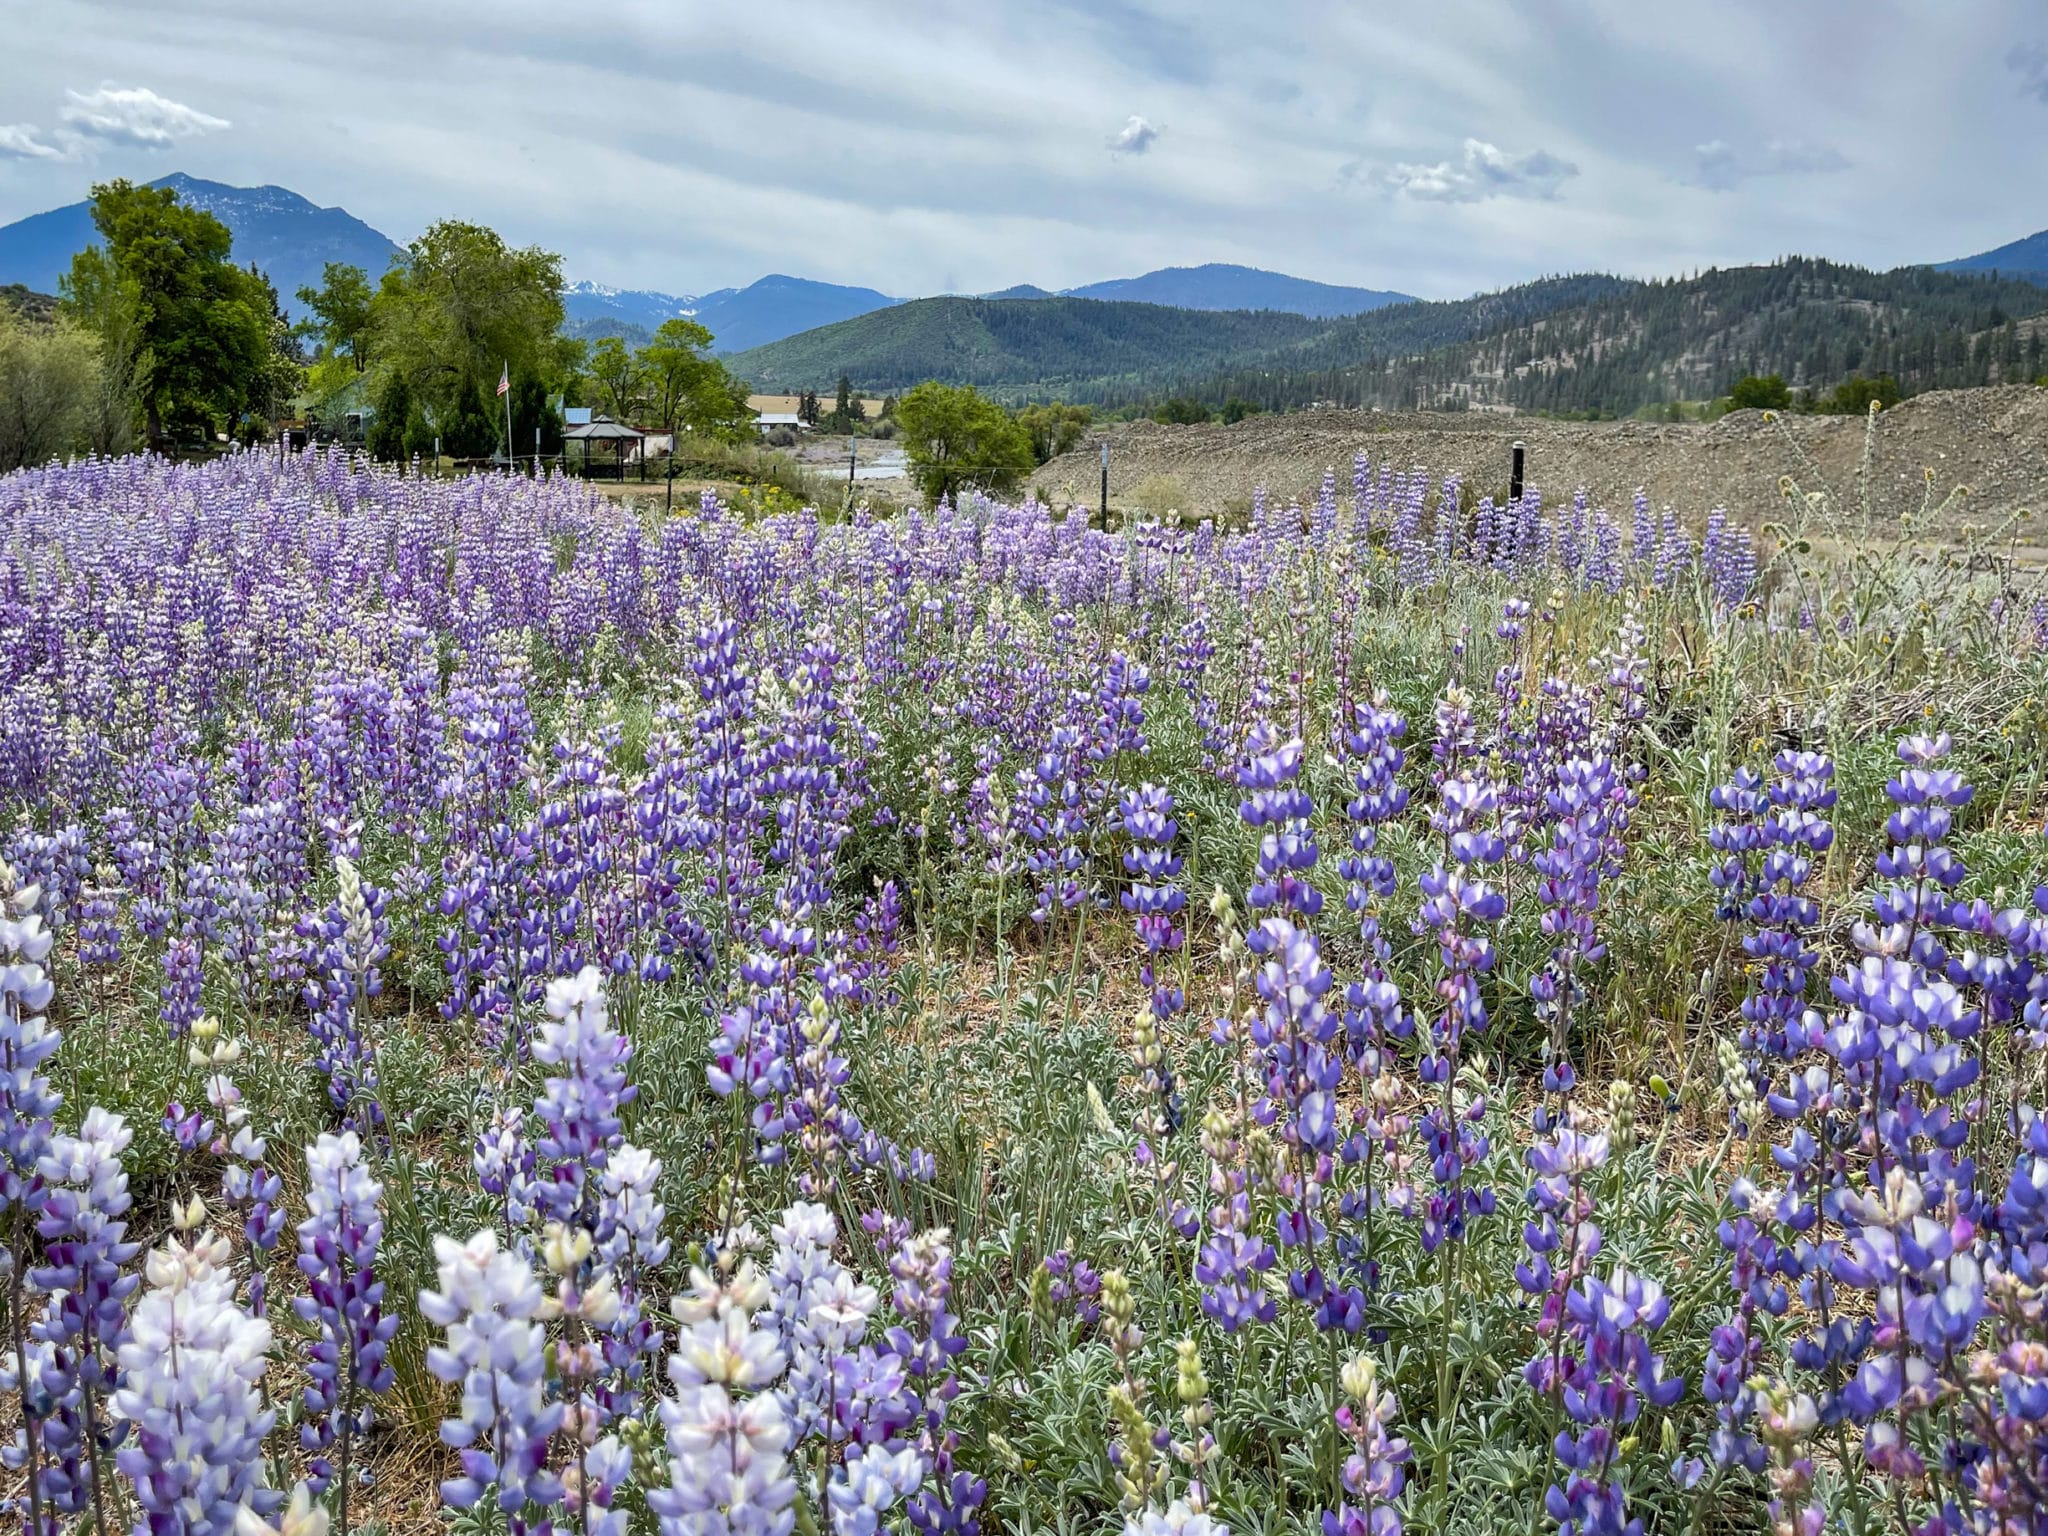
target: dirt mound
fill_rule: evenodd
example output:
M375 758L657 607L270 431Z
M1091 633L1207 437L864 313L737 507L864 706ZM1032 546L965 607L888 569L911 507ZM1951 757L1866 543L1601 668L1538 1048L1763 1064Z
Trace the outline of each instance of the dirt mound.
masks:
M1790 474L1807 490L1826 481L1849 512L1863 505L1864 418L1732 414L1710 424L1577 423L1484 414L1390 413L1328 410L1249 419L1236 425L1166 426L1147 421L1111 429L1111 502L1158 513L1170 504L1193 516L1230 515L1248 506L1255 488L1283 498L1313 496L1326 467L1336 469L1341 494L1348 494L1354 452L1401 472L1422 465L1435 481L1453 473L1485 494L1505 491L1512 442L1527 445L1527 480L1554 503L1584 486L1595 504L1623 510L1638 486L1694 523L1718 505L1752 523L1781 515L1781 479ZM1969 487L1970 497L1953 505L1945 523L1991 526L2023 506L2048 514L2048 389L2017 386L1924 394L1882 413L1877 423L1868 494L1874 516L1883 521L1920 509L1931 468L1938 500L1957 484ZM1099 438L1041 468L1031 482L1055 500L1095 503L1099 486Z

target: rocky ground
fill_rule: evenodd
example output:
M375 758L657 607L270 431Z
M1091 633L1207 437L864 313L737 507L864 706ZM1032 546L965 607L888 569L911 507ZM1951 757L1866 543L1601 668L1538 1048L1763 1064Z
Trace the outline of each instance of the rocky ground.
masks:
M1256 487L1283 498L1312 496L1328 466L1347 492L1355 451L1400 470L1424 465L1435 479L1454 473L1484 492L1504 492L1512 442L1526 443L1528 481L1556 501L1584 486L1596 504L1624 510L1637 487L1695 523L1717 505L1754 524L1782 515L1781 479L1789 474L1807 491L1827 483L1848 513L1859 513L1866 497L1880 527L1922 507L1931 468L1937 504L1960 484L1971 494L1947 505L1942 532L1997 526L2021 508L2034 507L2048 522L2048 389L2018 386L1925 394L1882 413L1876 426L1867 488L1861 472L1867 423L1861 418L1785 416L1771 422L1755 410L1735 413L1709 424L1578 423L1476 414L1316 411L1250 419L1235 425L1166 426L1144 421L1111 429L1111 504L1158 513L1172 506L1191 516L1230 515L1246 508ZM1040 468L1031 483L1054 500L1096 502L1099 483L1099 438Z

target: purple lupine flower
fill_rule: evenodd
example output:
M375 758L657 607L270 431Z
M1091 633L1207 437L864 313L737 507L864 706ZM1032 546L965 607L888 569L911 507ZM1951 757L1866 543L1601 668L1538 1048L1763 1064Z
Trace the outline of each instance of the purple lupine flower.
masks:
M849 1061L838 1053L840 1025L827 994L845 986L837 981L815 996L801 1015L797 1032L801 1043L791 1060L792 1091L787 1116L796 1129L799 1154L803 1160L798 1186L813 1199L827 1199L838 1186L838 1167L851 1155L859 1124L840 1105L840 1091L852 1073Z
M1071 1307L1077 1321L1085 1327L1095 1324L1100 1315L1101 1276L1086 1258L1076 1256L1063 1249L1046 1256L1041 1262L1041 1268L1046 1277L1046 1298L1054 1307Z
M171 1039L175 1041L186 1035L201 1017L202 963L201 947L196 939L180 936L167 946L164 957L162 985L160 991L160 1016Z
M1875 864L1879 879L1894 882L1879 892L1872 907L1875 925L1858 923L1851 937L1865 955L1905 955L1934 975L1945 971L1947 956L1935 932L1951 920L1951 894L1967 872L1963 863L1946 845L1956 811L1970 802L1974 792L1956 771L1937 766L1952 751L1953 742L1946 731L1935 737L1913 736L1900 741L1897 751L1903 768L1885 787L1896 807L1885 827L1891 845Z
M327 1078L330 1099L341 1114L343 1127L373 1136L381 1132L385 1119L378 1095L375 1045L370 1036L369 1003L382 992L380 964L390 949L384 893L362 881L350 859L336 856L338 899L322 913L301 918L298 926L308 978L301 995L309 1011L308 1028L318 1049L318 1064Z
M781 1163L787 1151L780 1145L788 1127L780 1109L794 1081L790 988L780 980L787 963L770 954L755 954L742 969L742 978L750 981L749 996L721 1012L706 1075L711 1090L720 1097L735 1097L736 1116L743 1113L751 1129L756 1155L764 1162Z
M384 1286L375 1273L382 1234L382 1187L362 1164L360 1141L354 1132L325 1133L306 1151L308 1215L298 1228L299 1268L307 1281L307 1294L294 1299L296 1315L316 1328L309 1350L300 1439L310 1458L307 1486L315 1496L335 1488L335 1524L347 1533L351 1480L362 1469L350 1466L355 1443L370 1427L372 1410L366 1399L387 1393L395 1379L385 1353L400 1319L383 1313Z
M677 1300L676 1313L681 1327L668 1371L677 1395L661 1405L668 1453L668 1487L649 1491L647 1500L663 1536L697 1536L704 1532L748 1533L752 1536L788 1536L794 1526L796 1489L787 1458L794 1435L782 1397L774 1390L787 1361L772 1332L755 1321L770 1295L770 1285L748 1265L744 1265L723 1283L696 1271L691 1292Z
M1701 548L1700 566L1713 602L1723 611L1735 611L1748 599L1756 582L1758 565L1754 542L1747 530L1730 524L1725 509L1717 508L1710 512Z
M1572 1425L1559 1433L1556 1451L1568 1474L1545 1493L1545 1509L1559 1524L1560 1536L1640 1536L1642 1522L1628 1518L1621 1482L1612 1475L1619 1442L1645 1405L1668 1409L1684 1394L1684 1380L1664 1376L1662 1357L1653 1352L1648 1339L1667 1322L1671 1306L1659 1283L1619 1267L1605 1281L1589 1275L1571 1295L1566 1311L1585 1343L1585 1352L1563 1389L1562 1402Z
M622 1141L621 1111L634 1100L638 1091L628 1082L626 1069L633 1047L610 1023L601 971L586 965L578 975L549 983L545 1003L548 1020L538 1030L532 1049L534 1059L552 1070L532 1113L540 1129L535 1143L536 1163L528 1193L542 1220L581 1228L599 1238L599 1200L608 1154Z
M893 966L900 953L903 911L901 894L894 880L881 883L873 895L868 897L856 918L849 948L855 957L846 969L855 990L854 996L860 1005L885 1011L895 1008L899 999L892 977Z
M1602 878L1608 873L1609 837L1620 784L1613 764L1600 759L1575 758L1561 766L1555 787L1546 796L1551 829L1551 847L1533 856L1531 864L1538 877L1537 896L1544 906L1540 927L1551 948L1547 962L1530 984L1538 1014L1549 1026L1545 1087L1550 1093L1570 1092L1569 1032L1573 1008L1583 995L1578 968L1598 962L1606 953L1595 924Z
M282 1235L285 1220L282 1179L266 1166L267 1142L249 1125L249 1113L231 1071L242 1055L242 1042L224 1033L217 1019L206 1015L193 1029L187 1060L205 1071L204 1090L212 1116L177 1122L181 1131L188 1124L199 1133L191 1143L195 1146L203 1139L207 1153L221 1161L221 1195L227 1207L243 1211L243 1233L251 1249L250 1309L258 1318L266 1315L269 1260Z
M1568 1097L1560 1092L1563 1108L1538 1112L1544 1130L1525 1156L1532 1177L1526 1196L1532 1214L1523 1231L1529 1258L1515 1267L1517 1283L1540 1307L1534 1326L1539 1351L1524 1365L1523 1378L1536 1393L1558 1400L1573 1378L1584 1342L1568 1307L1576 1286L1589 1274L1603 1243L1586 1177L1607 1164L1611 1137L1584 1124Z
M1761 1062L1789 1062L1811 1044L1802 1025L1808 981L1818 957L1806 945L1805 933L1818 923L1818 907L1803 891L1818 859L1831 847L1834 830L1823 814L1836 804L1832 761L1816 754L1787 751L1774 760L1777 777L1768 790L1770 808L1759 827L1763 857L1756 876L1757 886L1745 909L1757 930L1743 938L1744 951L1759 968L1755 990L1742 1007L1745 1027L1738 1042L1762 1087Z
M1174 646L1174 671L1179 687L1191 706L1203 756L1202 765L1207 772L1220 773L1228 768L1229 738L1222 721L1221 705L1208 686L1208 669L1217 649L1198 595L1193 617L1181 627Z
M1431 819L1442 840L1439 858L1420 880L1423 903L1414 922L1415 933L1436 938L1442 974L1437 990L1444 1006L1428 1020L1430 1050L1421 1063L1422 1081L1439 1089L1438 1099L1422 1116L1421 1129L1437 1185L1422 1216L1425 1252L1463 1237L1469 1216L1491 1214L1495 1198L1489 1188L1466 1186L1465 1171L1484 1159L1490 1146L1483 1128L1484 1096L1460 1102L1455 1091L1467 1039L1483 1034L1489 1019L1480 983L1494 964L1495 952L1485 926L1505 916L1505 898L1482 879L1486 868L1504 858L1505 842L1488 824L1499 804L1498 790L1487 778L1471 776L1462 766L1473 741L1468 695L1454 685L1438 704L1436 746L1441 806Z
M1354 1445L1341 1473L1344 1490L1350 1501L1322 1515L1323 1536L1401 1536L1403 1528L1397 1505L1406 1483L1404 1466L1409 1457L1409 1442L1388 1432L1399 1410L1392 1390L1380 1385L1372 1358L1361 1353L1346 1362L1340 1378L1345 1399L1334 1411L1338 1428Z
M980 1529L979 1510L987 1495L986 1481L955 1466L959 1435L946 1423L948 1410L961 1385L951 1363L969 1344L952 1309L952 1259L949 1233L942 1228L902 1238L889 1260L891 1306L901 1321L887 1333L889 1349L901 1360L918 1420L914 1443L930 1483L907 1501L909 1524L923 1536L976 1536Z
M1202 1121L1200 1140L1208 1165L1208 1186L1212 1201L1192 1274L1202 1288L1201 1307L1228 1332L1273 1318L1276 1305L1259 1277L1277 1261L1272 1246L1252 1229L1252 1171L1248 1147L1257 1127L1252 1102L1249 1023L1237 1014L1237 999L1250 975L1252 956L1237 928L1235 911L1228 894L1218 889L1209 906L1222 931L1221 959L1234 978L1232 1011L1216 1019L1209 1038L1214 1045L1230 1053L1235 1092L1223 1103L1213 1104Z
M1391 950L1379 927L1378 904L1392 896L1397 882L1392 861L1378 848L1381 829L1397 821L1407 808L1410 793L1397 780L1406 756L1399 744L1407 725L1380 690L1370 702L1354 705L1354 726L1342 735L1356 794L1345 806L1352 828L1349 853L1339 861L1338 872L1346 881L1346 907L1358 921L1365 971L1360 980L1347 986L1345 1023L1350 1057L1368 1082L1380 1073L1382 1043L1413 1028L1403 1016L1399 991L1385 968Z
M555 771L546 782L533 823L542 901L528 917L534 928L529 964L548 975L574 974L590 963L627 974L636 968L626 934L631 902L626 889L612 878L629 821L626 799L609 760L620 734L613 724L588 735L565 737L554 744Z
M1080 875L1086 860L1080 843L1087 827L1087 795L1079 729L1062 724L1053 729L1047 750L1016 776L1016 804L1025 847L1022 865L1034 877L1037 897L1030 916L1041 925L1050 924L1056 911L1071 911L1085 903L1089 895Z
M755 775L747 738L754 711L754 690L742 663L738 627L729 621L705 629L697 636L697 653L690 663L701 707L695 719L699 756L694 772L696 799L690 842L706 859L705 891L715 909L725 914L726 924L717 944L721 960L751 933L760 870L752 842L761 811L753 787Z
M230 1536L243 1509L265 1517L282 1502L282 1494L267 1487L262 1444L276 1418L260 1391L272 1341L271 1326L237 1303L227 1240L200 1231L188 1241L175 1236L150 1254L146 1268L147 1288L140 1297L118 1357L123 1383L112 1399L112 1412L129 1427L127 1438L115 1453L116 1466L129 1481L151 1531L167 1536Z
M1978 1080L1983 1013L1945 978L1947 954L1940 936L1956 912L1949 894L1962 877L1962 863L1944 846L1956 809L1969 801L1970 789L1954 771L1935 767L1951 748L1947 737L1910 737L1898 747L1903 769L1887 787L1897 809L1886 826L1891 845L1878 861L1879 878L1892 881L1873 898L1873 922L1857 924L1851 935L1864 957L1830 983L1838 1006L1816 1032L1821 1061L1792 1069L1768 1100L1792 1129L1773 1155L1790 1180L1772 1215L1801 1239L1791 1255L1807 1323L1790 1343L1791 1361L1818 1379L1816 1412L1822 1425L1860 1424L1865 1462L1886 1477L1917 1481L1926 1468L1912 1425L1934 1405L1940 1384L1970 1347L1987 1311L1982 1266L1974 1250L1979 1212L1975 1166L1968 1154L1969 1119L1956 1097ZM1871 1153L1867 1178L1852 1175L1851 1148Z
M94 883L83 888L76 927L79 962L86 971L104 975L120 963L122 948L118 878L110 867L101 865L96 873Z
M837 1402L836 1376L842 1374L844 1357L856 1353L880 1301L879 1291L862 1283L831 1255L838 1236L836 1221L824 1206L801 1201L787 1209L772 1230L776 1250L766 1277L771 1290L764 1323L788 1361L787 1374L777 1391L795 1442L820 1434L835 1439L833 1419Z
M602 1345L607 1373L598 1390L600 1410L608 1420L637 1418L649 1365L659 1357L666 1339L647 1312L653 1276L670 1254L670 1243L662 1233L666 1212L657 1195L663 1164L650 1151L622 1141L608 1155L603 1176L595 1262L611 1279L619 1300L619 1314L606 1329Z
M1784 1316L1790 1297L1779 1275L1780 1255L1776 1244L1752 1213L1755 1192L1746 1180L1738 1180L1729 1197L1735 1212L1720 1224L1717 1235L1731 1262L1731 1282L1738 1299L1730 1319L1713 1330L1702 1382L1702 1396L1714 1406L1717 1422L1709 1443L1710 1454L1717 1466L1741 1466L1760 1473L1766 1464L1766 1450L1750 1428L1758 1407L1751 1383L1760 1374L1764 1349L1761 1318Z
M428 1349L427 1367L438 1380L461 1389L457 1416L442 1422L441 1439L459 1453L461 1476L441 1483L441 1498L451 1508L467 1511L489 1496L520 1536L547 1524L546 1511L564 1498L563 1484L547 1467L548 1444L563 1422L565 1403L549 1400L545 1376L547 1339L536 1317L543 1308L544 1294L527 1260L499 1250L495 1232L485 1230L463 1244L446 1237L435 1238L438 1289L420 1294L421 1315L446 1333L446 1343Z
M1304 878L1316 863L1318 853L1310 820L1313 808L1308 794L1296 781L1303 759L1303 743L1298 737L1281 743L1269 725L1262 724L1251 733L1236 777L1240 788L1248 793L1238 810L1245 823L1259 831L1260 841L1255 880L1246 898L1253 913L1276 907L1279 915L1294 914L1311 920L1321 911L1322 895Z
M537 1159L524 1131L525 1111L515 1106L494 1108L489 1124L479 1132L472 1145L471 1164L482 1192L499 1202L508 1245L529 1226L533 1216L532 1180Z
M39 909L40 891L33 885L19 885L11 867L0 861L0 1246L0 1275L13 1276L17 1296L30 1260L32 1235L44 1214L50 1192L42 1167L57 1145L54 1117L62 1102L42 1070L61 1043L46 1014L55 988L42 966L54 942ZM20 1440L8 1449L8 1464L26 1472L30 1536L54 1529L54 1510L45 1518L42 1425L59 1410L57 1395L69 1384L60 1380L46 1383L42 1367L27 1372L29 1319L18 1304L9 1308L9 1347L0 1367L0 1387L19 1393L23 1422Z
M121 1159L133 1137L122 1118L97 1107L87 1111L77 1136L58 1133L39 1168L47 1193L38 1228L44 1243L44 1264L29 1274L30 1289L50 1299L33 1329L32 1378L53 1406L41 1419L41 1451L47 1458L39 1491L55 1520L105 1506L106 1449L119 1441L121 1429L108 1421L109 1402L122 1383L118 1352L128 1336L126 1301L140 1279L125 1269L140 1247L126 1239L126 1216L132 1204ZM33 1391L24 1394L24 1404L36 1401ZM18 1465L11 1447L7 1464Z

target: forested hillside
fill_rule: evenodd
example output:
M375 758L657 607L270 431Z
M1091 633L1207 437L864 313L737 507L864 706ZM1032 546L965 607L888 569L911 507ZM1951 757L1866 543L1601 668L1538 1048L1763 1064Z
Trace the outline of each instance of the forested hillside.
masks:
M2048 368L2035 318L2048 308L2048 291L2029 282L1911 268L1882 273L1806 258L1713 271L1648 283L1597 275L1555 277L1462 301L1402 304L1331 321L1264 312L1201 313L1148 305L1065 299L939 299L907 303L734 357L735 370L765 387L815 387L845 374L866 388L894 391L925 379L974 384L1014 399L1053 396L1116 407L1180 393L1218 402L1234 395L1272 409L1315 403L1625 413L1647 406L1719 396L1746 373L1777 373L1794 387L1824 391L1851 377L1891 374L1906 392L2032 379Z
M1143 389L1146 381L1187 371L1209 371L1321 336L1334 322L1274 311L1198 311L1152 304L1067 298L995 299L949 298L918 299L738 354L730 360L735 371L763 388L828 384L843 372L869 390L890 391L935 378L1010 391L1068 388L1084 394L1123 387Z
M1584 302L1525 317L1502 312L1499 324L1451 346L1402 347L1374 327L1398 319L1399 309L1359 318L1352 336L1333 334L1306 350L1298 368L1271 357L1180 384L1185 391L1220 398L1236 393L1270 408L1318 400L1377 406L1513 406L1524 410L1630 412L1650 404L1717 397L1745 374L1779 374L1793 387L1824 391L1853 376L1893 375L1905 393L2032 379L2045 367L2040 330L2024 322L2048 309L2048 291L2026 282L1941 274L1922 267L1881 273L1796 257L1767 266L1711 270L1688 278L1617 286Z

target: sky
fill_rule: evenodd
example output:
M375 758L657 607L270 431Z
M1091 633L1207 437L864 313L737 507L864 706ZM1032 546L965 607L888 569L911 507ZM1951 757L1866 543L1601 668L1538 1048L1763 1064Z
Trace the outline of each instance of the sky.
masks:
M2048 0L899 0L777 5L697 1L356 0L301 6L221 0L0 0L0 34L29 44L0 52L0 223L83 197L93 180L186 173L241 185L274 183L351 212L402 242L442 216L475 221L562 253L570 277L692 295L778 271L910 296L1034 284L1057 289L1173 265L1230 262L1441 299L1571 270L1658 276L1800 252L1882 267L1969 255L2048 225Z

